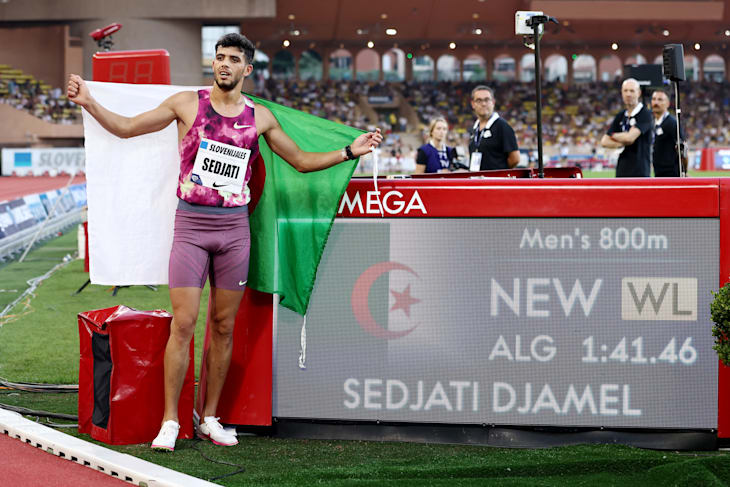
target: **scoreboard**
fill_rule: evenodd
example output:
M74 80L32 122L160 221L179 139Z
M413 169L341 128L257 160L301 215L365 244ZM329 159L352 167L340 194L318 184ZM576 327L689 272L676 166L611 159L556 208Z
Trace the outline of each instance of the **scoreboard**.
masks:
M727 368L720 366L713 345L709 307L712 295L730 276L726 250L730 233L729 185L722 179L667 179L605 180L435 179L381 180L378 195L369 180L352 180L342 201L318 271L303 338L301 317L278 306L274 325L273 416L279 423L334 420L365 423L584 428L644 431L700 431L723 438L728 436ZM280 238L286 238L286 224L279 222Z
M93 81L140 84L170 84L170 60L169 53L163 49L155 50L117 51L96 52L93 56Z
M319 272L307 317L306 369L300 369L296 360L300 350L299 316L283 308L278 309L275 417L455 424L483 424L642 428L713 429L717 424L718 359L713 349L709 312L710 290L716 289L719 252L719 223L713 219L629 218L513 218L409 219L369 218L335 221Z

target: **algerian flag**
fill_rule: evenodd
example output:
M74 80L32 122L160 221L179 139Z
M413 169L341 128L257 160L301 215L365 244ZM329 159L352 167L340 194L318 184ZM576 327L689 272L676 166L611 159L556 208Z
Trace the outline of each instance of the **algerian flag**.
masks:
M172 241L179 159L175 123L158 132L128 139L121 139L107 132L84 110L84 124L89 224L90 280L94 284L118 285L167 284L169 255ZM273 153L260 136L259 141L262 159L253 162L251 218L252 247L248 286L263 292L280 294L283 305L301 314L306 312L316 272L340 199L357 164L355 159L318 172L300 173ZM363 132L255 97L250 98L270 109L288 135L305 151L325 152L342 148ZM198 87L87 82L92 95L104 106L123 115L132 116L155 107L172 94Z
M337 210L337 206L357 165L357 160L345 162L322 171L301 174L270 150L263 137L259 137L259 145L266 169L262 195L251 216L252 249L248 285L259 291L280 294L282 305L302 315L306 312L319 263ZM341 149L352 142L362 131L324 119L253 96L249 95L254 101L270 109L286 133L305 151L323 152ZM254 166L254 182L250 185L254 191L254 183L260 186L260 164Z

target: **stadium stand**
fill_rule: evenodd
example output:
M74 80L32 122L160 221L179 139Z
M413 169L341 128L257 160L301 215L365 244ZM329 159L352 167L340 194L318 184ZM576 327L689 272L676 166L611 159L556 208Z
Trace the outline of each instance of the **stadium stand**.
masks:
M36 79L33 75L24 73L21 69L14 68L5 64L0 64L0 102L28 112L34 116L48 122L65 124L80 123L80 109L68 100L60 87L54 87L40 80Z
M335 80L270 79L255 84L254 94L299 110L365 130L378 126L388 137L383 147L387 155L399 162L392 164L392 169L397 170L401 158L413 158L413 149L422 143L425 129L430 119L437 116L444 116L450 123L449 145L467 146L467 129L473 117L469 99L470 90L478 84L485 83L495 90L498 111L515 129L520 148L533 150L536 141L534 87L530 82L479 82L437 81L374 82ZM594 154L600 137L621 102L618 84L613 82L588 82L571 84L550 81L543 87L543 137L545 154L563 162L572 154ZM690 148L730 146L730 125L726 124L730 110L729 82L700 81L683 85L684 122L688 130ZM13 107L43 121L55 124L77 124L81 122L80 109L67 100L60 87L52 87L9 65L0 65L0 103Z
M304 111L363 129L377 125L386 133L420 133L433 117L444 116L451 125L451 144L466 145L466 131L473 118L468 94L479 82L411 82L367 83L356 81L317 81L275 80L271 79L255 94ZM569 85L553 81L544 85L543 134L546 153L555 155L578 152L591 153L621 103L619 85L611 82L592 82ZM684 89L685 121L691 146L698 147L725 146L730 144L730 127L726 123L730 109L730 94L728 82L705 81L688 84ZM495 90L498 110L515 129L520 147L535 148L535 119L534 84L518 82L486 82ZM373 93L401 94L403 100L418 116L414 121L402 116L403 124L393 117L393 110L380 110L377 105L368 106L376 113L376 119L368 119L362 106ZM647 104L649 95L645 95Z

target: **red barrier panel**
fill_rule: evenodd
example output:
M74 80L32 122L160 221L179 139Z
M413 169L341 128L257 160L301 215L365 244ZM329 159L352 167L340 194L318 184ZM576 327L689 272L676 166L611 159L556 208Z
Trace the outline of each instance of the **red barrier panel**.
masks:
M730 180L720 179L720 199L719 203L720 211L720 251L719 274L719 287L730 281ZM718 438L730 438L730 368L720 363L718 374Z
M700 170L705 171L709 171L714 170L714 154L712 149L708 148L702 148L701 151L700 166Z
M152 441L159 431L164 407L164 353L169 334L172 316L164 310L148 311L139 311L123 306L109 308L79 313L78 320L80 344L79 391L78 402L79 432L90 434L94 439L111 444L134 444ZM184 382L179 404L180 433L178 438L192 438L193 429L192 416L194 391L193 346L192 341L189 350L190 363Z
M272 295L247 288L245 292L238 312L234 331L232 359L216 415L221 417L223 423L263 426L271 425L272 395ZM206 366L206 358L209 342L209 326L207 326L203 356L201 363L200 384L198 388L197 410L202 411L207 371Z
M714 147L710 148L705 148L701 149L700 170L705 171L715 171L727 169L727 155L730 148L724 147ZM719 155L723 158L721 161L717 161L718 154L721 150L723 152Z
M647 178L589 179L430 179L380 180L378 186L386 218L414 217L678 217L718 217L718 180L707 178L680 179L676 178L651 179ZM372 179L352 179L341 202L338 217L381 217Z

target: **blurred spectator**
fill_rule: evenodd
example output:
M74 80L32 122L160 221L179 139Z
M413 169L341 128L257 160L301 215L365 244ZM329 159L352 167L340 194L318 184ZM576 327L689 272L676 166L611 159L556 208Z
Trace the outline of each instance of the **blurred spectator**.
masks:
M446 145L445 141L448 131L448 125L445 119L436 116L429 125L427 143L420 147L417 153L415 173L427 173L448 172L456 156L455 149Z
M66 124L81 123L80 110L64 96L62 90L58 87L48 90L44 90L40 82L19 76L20 81L11 78L7 79L0 79L0 102L28 112L33 115L48 122Z
M408 132L419 135L433 117L442 116L454 129L448 133L447 145L468 147L468 136L465 128L474 120L468 95L478 82L375 82L322 80L318 81L277 80L258 77L255 81L255 94L306 112L365 130L375 127L360 107L361 98L369 95L390 97L399 92L418 117L418 124L410 123L403 110L383 109L373 106L382 132ZM611 82L576 83L570 86L554 81L543 86L543 139L546 154L560 155L568 147L568 153L590 154L608 123L611 115L606 107L615 107L621 103L618 84ZM693 107L681 120L686 125L690 147L730 146L730 83L693 82L680 85L682 104ZM39 83L24 78L17 82L12 79L0 80L0 102L13 106L50 122L63 123L81 123L80 112L65 99L59 86L45 91ZM491 81L484 83L494 90L499 103L499 113L515 130L519 146L533 150L536 146L536 121L534 84L520 82L498 83ZM649 102L648 93L644 101Z
M358 82L336 81L304 81L269 79L263 84L263 90L257 93L258 95L284 105L341 123L365 130L368 125L368 121L358 108L359 96L366 94L368 89L366 84Z

